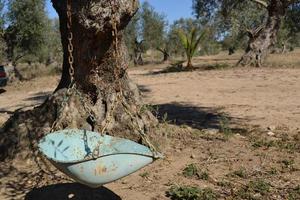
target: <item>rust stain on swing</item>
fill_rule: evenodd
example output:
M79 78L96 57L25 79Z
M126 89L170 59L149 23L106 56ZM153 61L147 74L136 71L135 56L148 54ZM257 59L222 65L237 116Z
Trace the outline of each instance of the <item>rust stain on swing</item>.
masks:
M97 175L102 175L106 174L108 170L107 169L105 166L100 165L98 166L94 169L94 173L95 177Z

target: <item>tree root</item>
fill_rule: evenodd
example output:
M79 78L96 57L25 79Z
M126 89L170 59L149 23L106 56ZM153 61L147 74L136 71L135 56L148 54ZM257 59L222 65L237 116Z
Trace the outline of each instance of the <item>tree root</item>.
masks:
M89 119L89 115L82 104L82 100L76 95L71 95L69 100L62 108L67 89L61 89L52 95L41 105L32 110L16 112L4 125L0 133L0 161L16 157L19 159L27 159L31 157L31 150L37 151L37 141L50 131L53 123L57 121L57 129L82 129L99 132L104 132L110 135L129 139L138 142L142 142L140 133L137 129L137 124L147 134L151 134L152 129L157 125L157 121L149 110L142 110L142 106L135 104L136 102L126 96L122 96L123 102L115 101L116 94L112 93L104 100L100 97L94 105L83 97L85 102L90 107L95 115L96 120L101 123L94 125ZM32 142L33 149L30 148ZM124 103L126 101L126 108Z

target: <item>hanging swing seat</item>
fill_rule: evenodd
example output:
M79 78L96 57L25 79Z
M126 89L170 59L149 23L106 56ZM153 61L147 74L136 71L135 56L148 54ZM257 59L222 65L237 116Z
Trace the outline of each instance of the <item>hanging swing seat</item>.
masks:
M42 138L38 145L40 150L43 154L55 167L68 176L78 182L93 188L96 188L119 179L133 173L151 163L160 156L155 155L149 148L129 140L105 135L100 135L99 133L83 130L63 130L51 133Z

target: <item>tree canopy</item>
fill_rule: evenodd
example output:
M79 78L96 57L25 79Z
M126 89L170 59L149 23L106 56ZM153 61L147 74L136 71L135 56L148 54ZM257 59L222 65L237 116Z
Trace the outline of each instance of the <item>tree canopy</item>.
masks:
M238 48L243 47L248 55L243 57L243 63L247 65L258 57L260 61L254 61L257 62L262 62L272 47L280 45L289 41L292 43L297 39L297 35L299 31L297 23L299 23L299 0L212 0L193 0L193 10L196 17L205 23L214 24L219 28L220 38L224 38L224 43L227 48L232 48L232 46Z
M61 56L52 56L56 52L60 52L61 46L59 37L57 20L48 18L45 8L45 0L0 0L0 17L1 39L1 58L2 62L6 60L13 63L14 66L21 58L23 61L38 62L43 62L45 63L52 59L49 57L55 57L59 60Z

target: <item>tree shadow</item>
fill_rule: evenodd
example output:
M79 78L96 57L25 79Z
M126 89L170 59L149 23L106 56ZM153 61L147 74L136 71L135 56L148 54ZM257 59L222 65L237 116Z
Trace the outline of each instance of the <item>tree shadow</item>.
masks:
M14 113L14 111L12 111L4 109L0 109L0 114L9 114L10 115Z
M152 91L146 86L144 85L138 85L138 89L143 93L148 93Z
M116 194L110 190L104 187L93 189L83 185L76 183L67 183L63 184L60 184L52 185L34 189L25 195L25 200L66 200L70 199L77 200L121 200L121 198Z
M0 94L7 92L6 91L5 89L1 88L0 89Z
M31 97L26 98L25 100L28 101L34 101L38 103L41 103L45 101L49 96L49 95L53 94L50 92L40 92L36 93Z
M214 61L214 62L223 61L237 61L240 59L236 58L197 58L198 62L200 60L205 62L209 62Z
M160 122L166 122L177 125L187 125L193 128L200 129L217 129L222 130L222 124L226 119L230 125L238 125L242 118L234 118L225 113L221 111L221 108L199 107L194 106L185 104L175 103L168 104L162 104L154 106L157 113L156 113ZM234 128L234 131L244 132L245 130L237 128Z
M184 65L178 64L170 64L172 65L158 71L152 71L146 74L147 75L155 75L171 73L190 72L189 71L199 70L199 67L194 67L192 70L185 67L182 66Z

